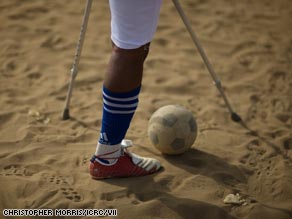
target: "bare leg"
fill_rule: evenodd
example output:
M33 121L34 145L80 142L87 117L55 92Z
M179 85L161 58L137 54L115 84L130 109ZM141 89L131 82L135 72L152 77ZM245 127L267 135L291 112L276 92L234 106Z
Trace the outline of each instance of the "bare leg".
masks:
M109 63L107 71L105 76L104 85L107 89L113 92L126 92L134 89L141 85L143 74L143 64L148 54L149 48L150 43L147 44L136 49L123 49L116 47L118 46L113 45L112 54Z

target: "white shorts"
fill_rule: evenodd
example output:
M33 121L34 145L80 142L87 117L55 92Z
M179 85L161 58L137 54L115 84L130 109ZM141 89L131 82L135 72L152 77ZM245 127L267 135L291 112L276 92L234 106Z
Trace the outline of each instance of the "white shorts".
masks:
M138 48L143 45L151 41L156 30L157 25L158 21L160 8L163 0L109 0L111 12L111 38L114 44L120 48L125 49L133 49Z

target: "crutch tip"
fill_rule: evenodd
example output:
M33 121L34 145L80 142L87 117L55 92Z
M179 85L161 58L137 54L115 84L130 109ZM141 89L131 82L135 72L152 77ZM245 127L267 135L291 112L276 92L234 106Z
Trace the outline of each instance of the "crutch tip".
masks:
M231 119L235 122L241 122L242 120L240 116L234 112L232 112L231 115Z
M63 120L67 120L70 119L69 109L65 108L67 109L64 109L63 114Z

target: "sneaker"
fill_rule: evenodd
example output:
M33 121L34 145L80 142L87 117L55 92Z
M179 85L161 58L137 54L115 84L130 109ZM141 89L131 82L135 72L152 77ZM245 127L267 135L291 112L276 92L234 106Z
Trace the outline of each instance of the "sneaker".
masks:
M109 155L116 152L116 151L110 153L104 154L98 156L94 155L90 161L90 173L93 179L102 179L109 178L122 177L143 176L148 175L158 171L161 166L159 161L155 159L151 158L142 157L130 152L126 149L132 145L132 141L128 140L123 140L121 144L121 152L120 156L116 157L109 157ZM103 161L105 154L107 159L115 159L116 161L111 164L107 164Z

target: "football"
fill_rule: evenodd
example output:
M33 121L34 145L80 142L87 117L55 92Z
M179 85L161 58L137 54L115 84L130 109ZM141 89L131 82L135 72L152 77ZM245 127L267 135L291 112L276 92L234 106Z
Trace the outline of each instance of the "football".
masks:
M195 118L191 112L184 107L180 105L168 105L160 108L154 112L149 121L148 126L148 135L152 143L161 153L165 154L174 155L181 154L185 152L190 149L194 142L196 138L197 134L197 124Z

